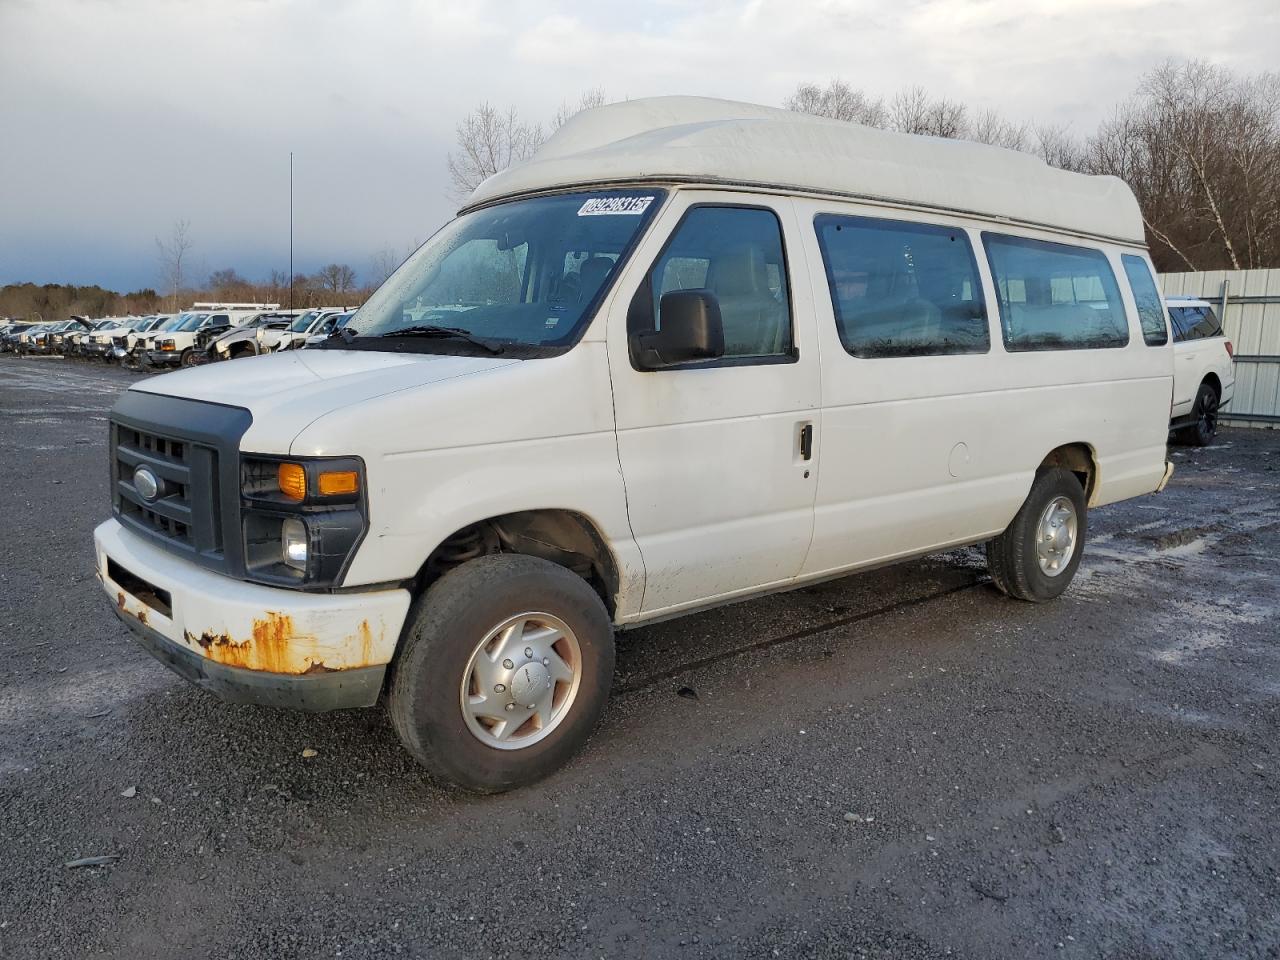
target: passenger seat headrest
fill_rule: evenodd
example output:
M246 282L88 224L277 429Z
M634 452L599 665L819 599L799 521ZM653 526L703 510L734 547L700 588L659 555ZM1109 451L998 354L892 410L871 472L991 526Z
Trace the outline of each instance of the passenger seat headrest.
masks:
M742 246L715 260L708 285L718 297L747 296L770 296L763 253L757 246Z

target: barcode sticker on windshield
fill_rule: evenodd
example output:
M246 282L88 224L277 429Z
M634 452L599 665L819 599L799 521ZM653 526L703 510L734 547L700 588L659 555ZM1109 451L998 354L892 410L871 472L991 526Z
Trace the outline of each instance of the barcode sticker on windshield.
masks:
M600 197L588 199L578 211L578 216L619 215L639 215L644 213L654 198L652 195L642 197Z

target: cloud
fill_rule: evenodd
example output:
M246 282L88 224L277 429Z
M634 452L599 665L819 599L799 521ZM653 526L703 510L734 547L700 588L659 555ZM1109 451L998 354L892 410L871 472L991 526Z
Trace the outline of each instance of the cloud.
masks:
M758 0L688 3L677 0L511 3L489 0L226 0L212 3L149 0L0 0L0 211L0 280L99 282L127 288L159 282L153 240L181 216L191 221L197 261L259 277L288 265L288 152L295 152L295 254L299 270L339 259L364 272L374 251L423 239L450 217L445 161L458 120L482 100L516 106L527 119L549 119L558 105L595 86L618 98L687 92L778 104L798 82L839 76L880 96L913 84L1018 118L1065 123L1084 133L1130 92L1142 72L1167 57L1203 56L1247 73L1270 68L1280 9L1272 0L1223 0L1211 5L1180 0Z

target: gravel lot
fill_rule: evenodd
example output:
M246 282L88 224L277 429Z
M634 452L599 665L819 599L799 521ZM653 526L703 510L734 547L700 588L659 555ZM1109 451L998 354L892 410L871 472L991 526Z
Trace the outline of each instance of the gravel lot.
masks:
M623 635L615 699L590 747L565 771L530 789L483 800L449 793L425 778L402 751L380 710L310 716L223 705L182 682L139 649L113 617L94 580L90 530L108 513L105 410L135 375L78 362L0 358L0 479L10 498L0 533L0 957L881 957L1280 957L1280 435L1277 431L1226 431L1214 448L1175 452L1178 472L1166 493L1096 511L1080 576L1064 598L1039 607L1005 599L988 586L979 553L964 550ZM67 861L105 854L119 858L108 866L66 868Z

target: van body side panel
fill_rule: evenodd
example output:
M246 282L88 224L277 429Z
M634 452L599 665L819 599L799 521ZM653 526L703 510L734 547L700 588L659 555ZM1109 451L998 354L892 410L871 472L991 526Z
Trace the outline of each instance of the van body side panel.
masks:
M395 581L415 576L435 547L457 530L490 517L526 510L557 509L572 511L586 518L610 547L620 574L619 614L639 605L645 570L628 528L625 495L618 464L605 344L589 338L562 356L503 365L490 371L365 400L351 408L332 411L302 430L290 447L294 455L324 455L348 451L351 437L361 437L361 449L381 452L365 458L369 484L370 528L343 583L347 586Z
M955 226L965 239L971 236L960 219L928 218L841 203L798 201L797 218L808 225L805 238L817 303L815 313L823 362L822 432L819 441L822 465L815 507L815 536L803 573L813 575L913 554L937 545L976 539L1004 527L1030 485L1024 468L1011 470L1000 455L1003 398L989 387L998 380L1004 358L996 346L998 327L991 318L993 294L986 288L989 351L942 356L901 356L866 358L852 356L840 339L828 276L813 224L816 215L831 214ZM982 261L975 237L971 239L976 260Z
M867 358L852 357L839 338L831 297L817 297L816 316L823 359L822 434L818 443L822 466L815 507L815 536L802 575L816 575L914 554L950 543L982 540L1004 529L1024 500L1038 466L1054 447L1081 442L1092 450L1099 469L1092 503L1096 505L1153 491L1163 477L1171 369L1169 347L1146 347L1129 298L1130 344L1121 348L1009 353L1003 345L998 303L977 225L963 219L903 212L893 219L955 226L966 230L975 251L985 293L991 349L985 354ZM885 211L836 202L797 200L797 218L810 224L818 213L885 218ZM830 290L813 228L805 237L816 292Z

